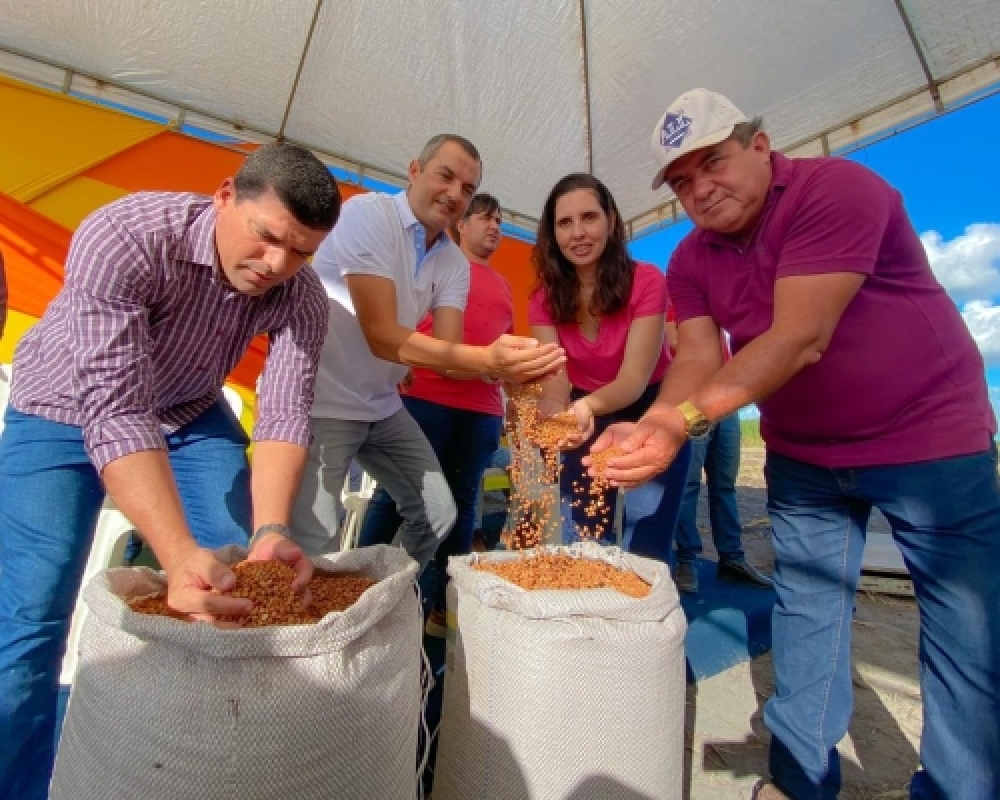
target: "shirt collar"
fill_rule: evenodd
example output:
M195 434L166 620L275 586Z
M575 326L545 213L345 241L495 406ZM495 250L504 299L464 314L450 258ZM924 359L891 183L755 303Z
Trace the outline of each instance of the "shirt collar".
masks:
M215 234L216 212L210 201L184 232L176 252L178 258L197 264L214 267L218 265L217 253L215 243Z
M402 223L405 229L412 231L412 241L416 256L416 266L415 273L419 274L422 265L428 256L440 249L449 245L451 241L447 234L443 232L439 235L433 246L428 250L426 245L427 239L427 229L415 216L409 203L407 194L405 190L393 196Z
M792 177L794 170L794 164L792 160L778 152L772 152L770 156L772 175L768 191L768 195L762 208L760 220L766 212L767 208L776 201L778 195L786 188ZM706 244L716 244L728 247L740 247L738 238L706 230L699 230L699 240Z
M217 216L214 206L210 199L197 215L194 220L182 233L182 237L175 250L175 257L184 261L209 267L212 282L230 287L224 276L219 262L215 239L215 228Z

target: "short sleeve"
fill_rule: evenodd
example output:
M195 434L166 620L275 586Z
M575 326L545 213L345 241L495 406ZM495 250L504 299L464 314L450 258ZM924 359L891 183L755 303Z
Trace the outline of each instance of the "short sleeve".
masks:
M633 318L661 315L665 313L667 306L667 288L665 276L654 266L640 262L637 266L633 284L631 303L633 307Z
M668 264L666 278L667 290L674 312L674 316L678 324L699 317L712 317L707 293L702 289L694 275L696 267L689 255L684 241L673 253Z
M554 326L556 325L548 309L546 301L546 295L543 289L539 288L532 293L529 299L528 312L530 325L543 326Z
M360 195L347 202L335 227L320 247L313 262L314 269L324 282L350 274L372 275L394 279L396 271L394 260L395 247L392 233L391 220L387 215L386 204L380 203L378 194Z
M776 273L778 279L785 277L838 272L873 274L883 236L891 216L894 190L875 174L861 165L841 159L829 159L823 166L815 171L794 201L794 210L782 243Z
M470 267L466 258L456 246L450 244L449 249L456 251L447 253L448 262L441 281L435 288L431 302L431 309L446 307L456 308L464 312L467 304L470 287Z

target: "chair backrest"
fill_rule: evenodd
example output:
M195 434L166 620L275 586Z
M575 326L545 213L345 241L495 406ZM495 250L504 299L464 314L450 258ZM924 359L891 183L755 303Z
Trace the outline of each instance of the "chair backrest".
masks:
M233 412L238 421L241 417L244 404L242 397L237 391L228 386L224 386L222 391L223 395Z

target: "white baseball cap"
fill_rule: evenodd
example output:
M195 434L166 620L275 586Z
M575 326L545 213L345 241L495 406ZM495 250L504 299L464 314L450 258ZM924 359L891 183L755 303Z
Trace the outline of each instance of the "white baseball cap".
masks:
M691 152L720 143L729 137L737 124L748 121L747 117L722 94L701 88L690 90L682 94L668 107L654 128L651 142L655 157L660 166L652 182L652 189L656 190L662 186L666 170L675 160Z

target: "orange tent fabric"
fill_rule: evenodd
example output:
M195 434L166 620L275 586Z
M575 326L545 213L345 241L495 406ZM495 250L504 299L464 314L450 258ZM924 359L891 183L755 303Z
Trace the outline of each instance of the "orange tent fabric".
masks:
M0 162L7 167L6 182L19 188L17 197L0 193L0 245L5 255L10 308L16 319L2 345L7 356L17 338L40 316L62 285L64 263L72 233L86 215L106 203L133 191L190 191L211 194L225 178L235 174L253 144L237 143L225 146L197 139L118 111L3 78L0 89L33 112L18 115L17 136L0 137ZM534 282L528 244L507 237L493 259L494 266L511 282L515 304L515 333L528 333L527 301ZM265 337L258 337L230 377L248 404L253 404L253 391L268 347ZM348 182L339 184L344 199L365 190ZM60 131L59 143L51 138L52 129ZM65 140L65 130L74 132Z
M40 317L50 301L63 285L63 267L71 236L70 231L7 195L0 192L0 247L4 254L6 275L9 292L9 308L34 317Z
M491 260L491 265L507 279L511 286L514 303L514 332L519 335L530 335L528 317L528 299L535 286L535 273L530 261L532 245L517 239L506 237L501 240L501 244Z

